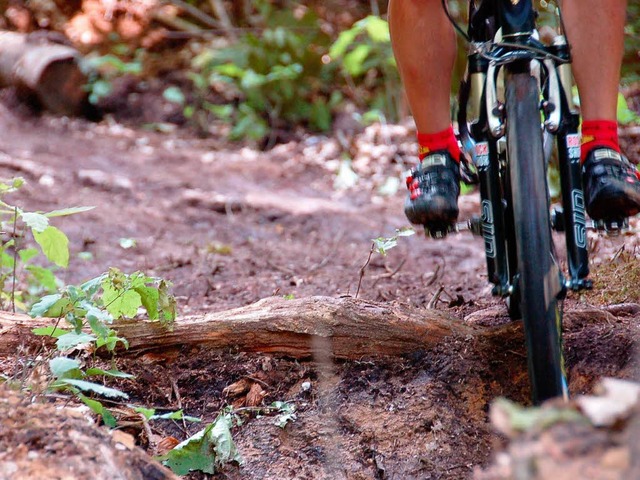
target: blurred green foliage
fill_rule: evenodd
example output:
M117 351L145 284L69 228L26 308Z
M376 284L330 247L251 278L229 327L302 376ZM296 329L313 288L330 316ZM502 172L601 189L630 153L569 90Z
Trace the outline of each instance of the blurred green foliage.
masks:
M191 77L197 89L204 91L211 88L227 93L232 92L235 109L207 106L212 114L232 123L231 139L246 138L260 140L274 130L299 125L317 131L328 131L331 127L333 118L347 99L363 111L376 110L389 119L396 120L401 89L391 47L387 21L375 16L369 16L356 22L353 27L340 33L335 41L321 29L319 17L310 8L301 17L290 10L265 10L264 29L243 33L237 42L223 49L207 48L194 59Z
M232 139L249 138L258 140L267 135L271 129L282 128L292 125L303 125L315 130L329 130L331 123L331 111L342 99L340 90L335 88L333 81L335 68L323 60L330 43L330 38L319 29L318 17L312 11L308 11L300 18L296 18L291 10L269 11L265 19L266 25L264 29L243 33L237 42L223 49L207 48L193 60L194 72L191 77L198 89L205 90L211 88L232 92L237 109L210 109L213 114L232 121L234 126L231 132Z
M629 1L627 9L627 25L625 29L625 56L622 70L623 82L627 84L634 83L640 81L640 2L636 1Z
M236 24L244 26L235 31L234 39L225 43L218 37L209 42L197 41L197 54L191 61L189 75L193 85L192 90L173 87L164 92L165 99L182 106L184 117L205 133L214 118L228 124L231 139L249 139L268 143L275 131L292 130L299 126L315 131L331 130L334 118L343 111L354 111L346 105L354 105L363 118L381 118L396 122L405 110L401 84L393 56L384 7L371 8L375 14L365 15L366 7L359 6L358 12L348 11L353 21L348 29L337 25L335 12L328 16L328 12L344 2L334 1L320 7L311 2L292 0L255 0L252 4L252 13L248 25L236 18ZM114 53L94 59L93 67L101 76L92 76L89 88L94 101L109 93L113 75L136 74L140 68L140 57L129 55L127 62L120 62ZM625 60L623 68L623 82L627 84L640 81L640 1L628 5L628 24L625 31ZM536 0L540 14L539 24L557 28L556 5L554 1ZM464 29L468 0L448 0L449 12ZM455 93L466 62L464 43L461 39L452 92L452 102L455 109ZM196 7L203 3L195 0L188 2Z

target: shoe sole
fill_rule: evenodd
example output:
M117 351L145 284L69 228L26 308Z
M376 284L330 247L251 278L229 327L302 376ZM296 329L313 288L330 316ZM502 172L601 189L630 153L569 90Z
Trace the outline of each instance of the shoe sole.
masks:
M587 210L590 217L594 220L608 220L626 218L640 213L640 197L636 191L621 191L618 189L611 191L604 189L600 191Z

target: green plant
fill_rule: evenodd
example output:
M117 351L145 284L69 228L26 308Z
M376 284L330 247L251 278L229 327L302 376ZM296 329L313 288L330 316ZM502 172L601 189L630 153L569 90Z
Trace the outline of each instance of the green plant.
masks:
M364 108L380 112L388 119L397 120L399 115L399 107L401 100L401 91L400 80L391 46L388 22L377 16L369 16L353 24L352 28L341 33L329 50L329 55L332 61L339 64L339 68L343 75L349 79L348 84L352 85L354 96Z
M219 50L207 49L195 58L193 65L198 73L191 77L198 89L204 89L222 87L224 91L233 90L237 108L233 109L210 105L204 105L214 115L234 123L230 138L237 139L245 138L260 140L272 130L292 124L303 124L315 130L328 130L331 125L332 111L342 99L341 94L334 84L334 67L323 62L331 39L319 28L318 18L309 10L299 18L289 9L282 11L263 7L266 28L259 33L245 32L233 46Z
M396 247L398 243L398 239L401 237L406 237L414 235L416 233L414 229L410 227L405 227L401 229L396 229L396 235L389 237L379 237L375 239L372 239L372 252L376 251L385 257L389 250Z
M89 56L84 58L80 65L88 80L85 88L89 93L89 102L96 105L102 98L110 94L113 89L113 80L119 76L128 75L140 75L142 72L142 60L143 50L140 50L135 53L133 60L129 61L124 60L114 53L110 53L105 55Z
M148 276L139 271L128 275L113 267L107 272L79 286L67 286L61 292L45 296L32 307L30 313L34 317L50 317L64 319L72 330L57 326L33 330L38 335L56 336L58 350L63 351L81 344L94 342L97 348L104 346L110 351L114 351L118 343L128 346L126 339L117 336L114 330L109 327L113 321L122 318L131 318L137 315L138 309L143 308L151 320L158 320L169 328L176 317L176 303L174 298L169 292L170 283L162 279ZM83 327L89 327L91 333L83 332Z
M138 272L127 274L113 268L107 272L79 286L67 286L61 292L45 296L32 307L30 314L35 317L44 316L64 319L71 329L56 325L32 330L37 335L56 337L56 347L59 352L66 352L76 348L94 350L103 346L112 353L118 344L128 347L127 340L118 336L110 326L115 319L135 316L141 307L145 309L149 317L170 326L176 315L176 301L168 292L169 282ZM72 393L101 417L107 426L115 427L117 422L111 411L98 400L87 395L94 394L111 399L129 399L125 393L89 380L95 376L122 378L133 378L128 374L114 369L108 370L96 368L82 369L80 360L60 355L48 361L53 379L48 388ZM162 416L154 417L154 411L149 418L166 418ZM90 332L84 331L87 326Z
M78 207L56 210L48 212L30 212L0 200L0 227L8 238L0 243L0 309L9 305L14 309L25 311L33 300L44 293L55 291L61 285L54 273L54 267L66 268L69 260L68 238L61 230L51 224L52 219L87 211L94 207ZM24 179L16 178L7 182L0 182L0 197L15 192L24 186ZM38 264L41 254L55 266L47 267ZM25 237L29 233L39 248L33 248Z
M242 463L242 458L237 450L231 434L231 430L233 418L230 413L223 413L217 417L215 421L211 423L194 435L190 437L159 458L164 464L170 468L178 475L185 475L192 471L201 471L205 473L214 474L217 467L229 462Z
M90 381L89 378L96 376L106 376L120 378L133 378L133 376L116 370L105 370L97 368L82 369L80 360L59 356L48 361L53 380L49 385L50 390L66 391L72 393L96 413L102 416L105 425L114 428L117 424L115 417L101 402L87 396L87 394L96 394L111 399L119 400L128 399L128 395L122 391Z

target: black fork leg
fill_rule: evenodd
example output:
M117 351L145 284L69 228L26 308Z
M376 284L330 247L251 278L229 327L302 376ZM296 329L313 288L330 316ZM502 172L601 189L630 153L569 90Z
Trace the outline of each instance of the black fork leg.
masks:
M559 163L563 210L563 219L570 277L570 288L576 290L590 287L590 281L586 279L589 273L585 203L581 180L580 153L580 137L578 133L579 117L575 114L571 114L558 136L557 142L559 157Z

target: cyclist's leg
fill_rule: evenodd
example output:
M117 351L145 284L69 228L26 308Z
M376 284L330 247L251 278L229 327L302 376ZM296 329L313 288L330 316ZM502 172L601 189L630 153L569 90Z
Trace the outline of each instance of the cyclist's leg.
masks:
M432 230L444 231L448 225L455 222L458 213L457 198L459 192L458 167L460 152L451 126L450 99L452 72L456 56L456 46L455 33L445 14L440 0L389 0L389 21L393 48L410 107L416 124L422 162L407 180L410 193L405 204L405 213L412 223L426 225Z
M583 144L582 148L583 174L587 210L591 217L597 219L634 215L640 211L640 183L636 177L635 171L619 154L617 127L617 100L624 43L624 30L627 0L564 0L562 5L567 36L572 47L574 76L579 89L581 102Z
M389 0L389 23L393 48L408 99L418 131L426 134L439 132L449 127L451 122L450 113L450 98L452 75L456 54L456 46L455 33L442 8L441 0Z
M574 75L580 92L581 102L581 113L584 120L616 120L616 109L621 67L624 45L624 31L627 0L563 0L562 7L567 36L571 46Z

